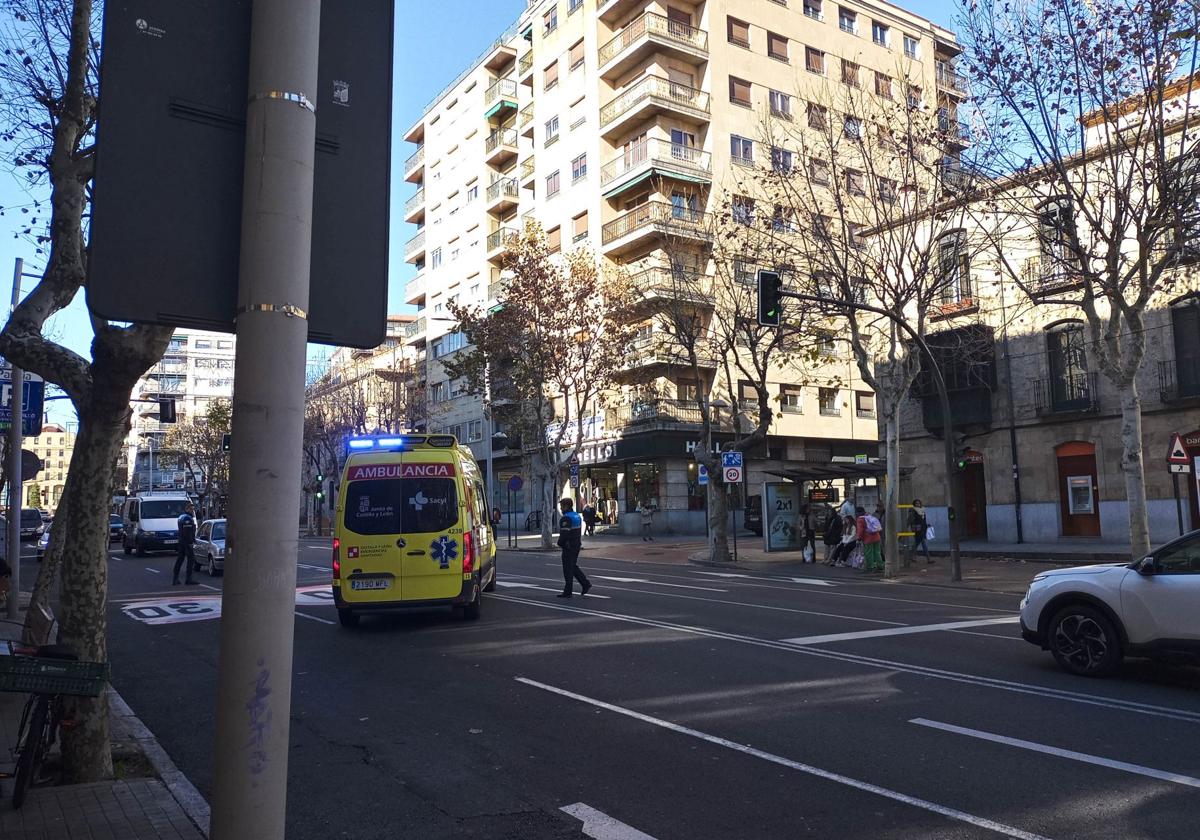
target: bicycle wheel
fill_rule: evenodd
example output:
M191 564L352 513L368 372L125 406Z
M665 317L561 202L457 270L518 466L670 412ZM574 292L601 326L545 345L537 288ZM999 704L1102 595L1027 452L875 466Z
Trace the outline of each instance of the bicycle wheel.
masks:
M23 804L26 792L43 760L47 742L47 728L50 697L39 696L34 699L32 713L29 717L29 725L19 741L20 745L16 769L12 801L14 809L19 809Z

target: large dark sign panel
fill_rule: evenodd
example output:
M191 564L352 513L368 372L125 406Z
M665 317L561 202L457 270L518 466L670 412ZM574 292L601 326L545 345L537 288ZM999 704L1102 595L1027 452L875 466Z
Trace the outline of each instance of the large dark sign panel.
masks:
M90 245L88 300L93 311L106 318L233 332L237 293L251 0L110 0L105 5L97 166ZM309 331L311 342L373 348L384 340L386 316L393 0L326 0L322 2L318 90L304 92L316 107L317 129Z

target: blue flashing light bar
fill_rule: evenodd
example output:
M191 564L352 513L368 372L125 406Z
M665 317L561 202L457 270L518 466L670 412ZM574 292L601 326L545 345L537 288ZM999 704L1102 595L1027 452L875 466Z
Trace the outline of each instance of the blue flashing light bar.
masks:
M357 451L372 450L391 451L411 449L423 446L443 448L452 448L458 445L457 438L452 435L408 435L400 436L390 435L388 436L366 436L354 437L347 440L348 449Z

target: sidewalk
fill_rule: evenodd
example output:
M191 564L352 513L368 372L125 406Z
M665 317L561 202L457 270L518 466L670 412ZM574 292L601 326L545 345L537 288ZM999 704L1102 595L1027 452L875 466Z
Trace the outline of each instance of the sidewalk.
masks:
M152 763L159 774L168 775L150 753L161 749L151 736L148 750L143 727L115 693L109 698L113 707L113 735L122 770L131 777L97 783L31 788L21 810L11 809L12 780L0 781L0 837L4 840L174 840L203 840L204 835L185 811L170 788L160 778L146 777ZM13 750L26 695L0 692L0 772L10 773L13 768ZM20 627L0 621L0 642L20 638Z

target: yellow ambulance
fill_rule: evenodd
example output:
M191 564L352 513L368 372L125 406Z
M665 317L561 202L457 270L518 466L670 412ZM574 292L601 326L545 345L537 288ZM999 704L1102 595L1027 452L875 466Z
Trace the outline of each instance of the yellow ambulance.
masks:
M341 625L354 628L364 613L406 607L450 606L461 609L465 619L480 617L482 591L493 591L496 578L496 546L489 518L483 476L469 449L450 435L393 435L350 438L336 506L332 563L332 587Z

